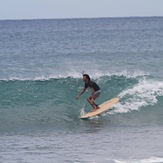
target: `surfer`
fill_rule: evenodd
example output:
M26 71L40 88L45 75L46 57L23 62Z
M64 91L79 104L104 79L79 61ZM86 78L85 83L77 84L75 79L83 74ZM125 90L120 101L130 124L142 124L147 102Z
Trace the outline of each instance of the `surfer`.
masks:
M84 87L82 91L80 93L76 98L77 99L79 99L80 95L81 95L85 92L88 87L90 87L91 91L91 96L88 97L87 100L89 103L93 108L92 112L97 110L98 108L99 110L99 106L95 104L94 100L98 98L101 92L100 88L95 82L91 81L91 80L88 74L83 74L83 80L85 83Z

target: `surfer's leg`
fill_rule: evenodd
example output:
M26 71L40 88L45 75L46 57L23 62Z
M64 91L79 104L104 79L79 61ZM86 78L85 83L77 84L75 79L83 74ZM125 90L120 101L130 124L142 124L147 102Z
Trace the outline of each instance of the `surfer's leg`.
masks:
M100 91L96 91L93 96L93 100L92 101L93 103L96 107L96 109L100 109L100 107L96 104L95 104L94 100L96 100L100 95L101 91L99 90Z
M96 105L93 100L91 96L87 98L87 100L93 108L94 109L96 109Z
M97 111L100 107L97 105L95 103L91 96L87 98L87 100L91 105L93 108L93 110L91 112Z
M96 109L100 109L99 105L97 105L93 100L93 102L96 107Z

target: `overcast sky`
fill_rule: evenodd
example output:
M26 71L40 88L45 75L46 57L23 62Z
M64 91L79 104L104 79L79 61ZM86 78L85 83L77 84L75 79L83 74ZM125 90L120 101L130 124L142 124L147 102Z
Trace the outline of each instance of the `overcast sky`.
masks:
M163 0L0 0L0 19L37 19L44 18L42 19L51 18L82 18L103 17L119 17L142 16L163 16Z

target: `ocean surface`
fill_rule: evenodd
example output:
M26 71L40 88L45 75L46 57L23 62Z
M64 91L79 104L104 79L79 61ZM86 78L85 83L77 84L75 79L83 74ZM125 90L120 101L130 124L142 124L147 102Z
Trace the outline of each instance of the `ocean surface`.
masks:
M130 18L66 19L42 20L1 20L0 23L0 162L3 163L163 163L163 48L163 17L132 17ZM79 118L80 114L86 113L92 109L86 99L91 94L89 89L77 101L75 98L83 88L84 84L82 80L82 72L89 74L92 80L98 83L102 91L101 95L97 100L98 104L115 97L120 97L120 101L107 112L99 116L84 121Z

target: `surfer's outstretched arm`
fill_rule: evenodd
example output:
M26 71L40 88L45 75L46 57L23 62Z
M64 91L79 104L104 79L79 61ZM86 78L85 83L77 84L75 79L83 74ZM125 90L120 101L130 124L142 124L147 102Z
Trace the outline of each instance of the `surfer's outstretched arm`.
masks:
M81 95L86 91L86 88L84 88L80 93L80 94L76 96L77 101Z

